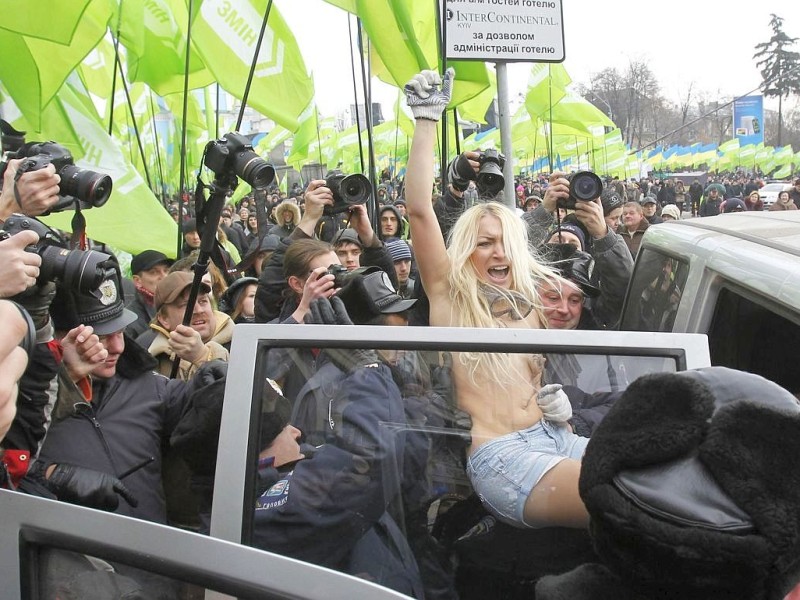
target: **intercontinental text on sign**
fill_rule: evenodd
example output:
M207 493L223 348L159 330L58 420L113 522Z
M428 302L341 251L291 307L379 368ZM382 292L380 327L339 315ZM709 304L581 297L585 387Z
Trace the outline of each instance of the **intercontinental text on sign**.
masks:
M445 16L447 31L447 59L493 61L560 62L565 58L564 46L562 0L446 0Z

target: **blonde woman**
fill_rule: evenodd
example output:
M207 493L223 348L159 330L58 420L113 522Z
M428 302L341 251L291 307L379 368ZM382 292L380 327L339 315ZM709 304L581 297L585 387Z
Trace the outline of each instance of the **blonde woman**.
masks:
M580 462L587 440L573 434L566 423L571 415L570 403L558 386L542 386L542 356L517 354L460 353L454 356L453 370L458 406L472 417L472 439L467 466L468 476L485 507L497 518L518 527L567 526L584 527L589 518L578 493ZM453 71L448 69L443 81L435 71L423 71L406 85L406 97L416 121L405 186L408 213L414 235L419 272L430 301L430 322L431 326L540 328L545 322L536 291L542 282L555 280L555 274L536 260L529 250L525 225L511 210L498 203L479 204L466 211L454 225L446 248L429 196L434 179L433 160L438 121L450 98Z

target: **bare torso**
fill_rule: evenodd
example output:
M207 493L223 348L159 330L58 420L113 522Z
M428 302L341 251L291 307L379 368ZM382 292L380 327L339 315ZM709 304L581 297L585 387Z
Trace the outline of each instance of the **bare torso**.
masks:
M512 382L504 382L501 375L470 377L467 366L461 363L459 353L453 353L453 378L455 385L458 406L471 416L472 422L470 455L479 446L495 438L530 427L541 420L543 415L536 401L536 394L541 386L541 365L534 355L526 354L504 354L504 362L508 367L506 372L513 374ZM436 302L431 301L430 324L434 326L455 326L450 303L437 297ZM533 313L527 319L507 322L507 327L530 328L539 328L538 318Z

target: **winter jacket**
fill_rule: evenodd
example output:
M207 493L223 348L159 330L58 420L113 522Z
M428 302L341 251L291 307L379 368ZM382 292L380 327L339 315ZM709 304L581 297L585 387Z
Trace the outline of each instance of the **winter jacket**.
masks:
M125 478L125 484L138 500L138 507L133 508L122 499L115 513L161 523L166 522L165 498L162 484L162 448L185 408L189 386L181 381L168 379L154 372L155 360L144 350L127 337L125 348L117 364L116 374L108 380L96 379L92 382L91 400L87 400L79 388L62 377L54 418L43 445L40 457L45 462L73 464L117 476L150 457L156 459Z
M253 544L257 547L363 577L416 598L422 598L422 586L416 562L405 538L386 509L399 494L397 469L402 453L402 442L381 424L404 422L402 399L387 367L377 366L370 368L358 368L345 377L330 402L343 405L340 428L334 428L331 443L324 444L310 457L278 469L266 465L260 471L260 492L254 513Z
M195 373L200 366L209 361L219 359L227 361L229 356L229 348L232 336L234 324L230 317L224 313L215 310L213 313L216 319L215 330L211 340L205 344L207 353L204 359L195 363L191 363L185 360L181 360L177 379L188 381ZM166 376L171 375L172 367L175 356L170 350L168 345L169 337L169 332L155 322L149 326L157 334L147 348L148 352L158 360L157 371Z
M628 232L626 227L621 224L617 230L617 233L622 237L630 252L634 260L638 253L642 238L645 232L649 228L650 224L644 217L635 231L631 232Z
M283 273L283 259L288 246L296 239L309 239L308 235L297 227L289 237L282 240L278 247L263 267L259 280L255 301L255 323L268 323L282 315L281 322L292 313L294 309L288 312L282 309L284 303L293 301L288 297L288 285ZM377 266L388 274L393 285L396 289L398 284L393 261L382 243L379 247L364 247L360 260L360 266Z
M150 324L155 316L156 312L153 302L147 300L141 292L136 291L130 304L126 307L136 314L138 319L126 327L125 333L134 341L137 337L149 329Z

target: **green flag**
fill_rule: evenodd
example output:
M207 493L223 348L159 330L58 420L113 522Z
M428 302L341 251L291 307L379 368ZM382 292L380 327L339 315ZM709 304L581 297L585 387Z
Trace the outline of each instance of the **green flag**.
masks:
M402 88L415 74L425 69L438 69L435 4L426 0L355 0L357 12L368 35L373 53L380 57L380 62L373 61L373 74L388 83ZM457 106L479 94L491 84L486 65L482 62L464 61L450 61L449 66L455 67L456 81L450 106Z
M0 79L8 92L33 128L38 129L40 125L40 114L60 88L67 77L104 36L113 8L110 0L82 0L78 2L63 3L70 7L78 17L61 21L55 18L51 12L54 2L27 2L23 4L4 2L0 12ZM65 10L63 6L55 10L56 16ZM11 13L27 13L24 17Z
M13 126L28 130L28 140L53 139L71 151L77 166L110 175L114 184L110 199L101 207L84 211L87 235L92 239L110 244L132 254L148 249L160 250L169 256L175 255L176 226L125 156L117 142L109 137L79 79L75 76L66 83L41 115L41 128L34 128L22 119L14 122ZM72 210L53 214L43 219L48 225L71 232Z
M120 41L126 48L127 76L129 80L145 82L160 96L183 91L186 66L186 41L188 26L188 13L184 0L148 0L144 2L132 2L128 0L120 0L119 24ZM189 65L189 89L203 87L213 82L213 76L206 68L197 52L191 50ZM116 27L116 21L111 25Z
M249 73L268 0L202 0L193 17L192 33L194 46L208 67L225 90L241 99ZM247 102L251 106L291 131L296 131L300 123L300 115L310 104L314 95L313 82L307 71L295 39L276 7L272 4Z
M566 88L571 83L571 79L562 64L535 64L532 68L529 78L525 104L531 117L540 117L544 119L552 106L557 105L566 95Z

